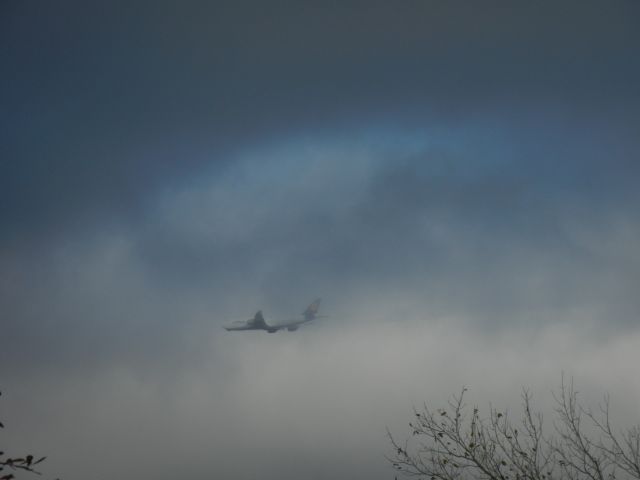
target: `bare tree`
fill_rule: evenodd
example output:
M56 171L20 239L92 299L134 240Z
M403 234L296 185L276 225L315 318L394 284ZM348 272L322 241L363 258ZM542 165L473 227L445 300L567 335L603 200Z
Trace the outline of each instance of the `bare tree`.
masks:
M485 480L591 480L640 479L640 427L632 426L618 432L610 425L609 400L607 395L596 413L580 403L572 382L566 383L563 376L560 390L554 397L556 405L550 434L543 430L544 423L542 414L533 410L531 393L524 388L522 395L523 414L519 420L512 421L508 414L490 406L486 415L482 416L478 407L468 408L464 402L466 387L457 395L453 396L445 408L434 410L425 405L421 411L414 410L414 420L409 424L412 436L401 444L388 432L394 452L389 459L395 469L408 476L418 476L436 480L480 479Z
M15 478L15 474L19 471L40 474L36 469L37 465L44 461L46 457L42 457L37 459L32 455L30 454L22 456L7 456L4 451L0 451L0 480L11 480ZM0 428L4 428L4 426L0 421Z

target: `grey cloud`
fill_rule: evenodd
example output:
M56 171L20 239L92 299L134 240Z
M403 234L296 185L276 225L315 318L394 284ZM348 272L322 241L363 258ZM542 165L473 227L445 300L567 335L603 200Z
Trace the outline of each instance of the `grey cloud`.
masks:
M607 389L612 393L617 419L632 417L639 392L632 381L639 338L635 335L595 342L588 328L577 329L571 323L542 329L535 333L508 333L486 338L447 324L446 318L427 323L420 317L406 329L392 323L375 321L364 324L345 324L342 329L313 330L302 336L253 335L238 337L207 336L211 354L186 372L170 368L157 378L141 378L125 368L107 369L88 378L78 373L56 381L38 378L12 386L13 393L5 398L5 410L30 412L16 418L25 430L17 433L19 444L38 448L50 454L49 471L67 472L68 478L108 478L116 473L137 478L170 478L178 472L197 479L220 475L244 478L299 478L348 477L361 472L373 478L388 478L390 469L383 456L389 451L383 432L388 425L396 435L405 435L412 407L427 399L439 406L464 384L470 388L473 402L485 409L491 401L494 407L516 409L520 385L532 387L538 407L547 412L551 405L550 389L558 383L560 368L574 375L587 402L593 405ZM97 466L98 453L117 459ZM50 430L60 432L52 440ZM612 368L620 375L606 374Z
M482 402L517 403L520 384L531 385L543 397L566 369L593 399L610 389L625 423L632 420L639 393L633 381L638 360L637 289L640 280L637 176L638 128L637 3L479 3L404 3L393 8L382 2L327 5L188 4L177 8L174 3L33 5L5 2L0 20L2 76L0 80L0 268L2 412L14 445L48 455L47 473L63 477L198 478L388 478L384 426L402 431L413 403L442 400L466 383ZM291 334L231 335L219 328L226 320L248 317L261 307L272 319L290 316L319 294L330 317ZM103 453L119 461L96 466Z
M252 282L277 297L280 291L299 292L296 296L309 297L313 288L337 287L333 295L348 297L359 284L379 290L412 291L438 311L460 311L507 321L519 310L548 305L570 308L573 302L607 295L608 321L633 323L634 295L626 288L616 291L614 284L631 285L637 269L633 261L625 267L602 242L635 231L639 219L627 202L636 196L627 185L628 169L611 174L609 162L585 158L554 169L547 157L561 161L553 143L545 148L515 139L525 153L530 145L542 160L526 165L534 170L520 172L521 161L506 140L479 139L480 149L470 140L464 153L442 147L410 152L378 148L365 152L372 160L350 171L343 169L340 157L329 160L336 152L330 148L317 169L307 158L305 148L299 147L286 154L295 157L299 174L291 173L286 159L261 167L257 160L245 167L248 173L241 188L222 186L226 180L216 180L176 196L178 202L158 217L140 237L139 253L158 278L195 288L206 286L234 290ZM589 140L565 135L563 154L575 159L584 151L601 148ZM358 140L342 146L345 157L361 149ZM262 179L266 168L286 177L282 180ZM597 192L591 191L591 181L616 185ZM583 235L601 235L597 249ZM633 247L628 246L620 257L634 259ZM610 214L617 211L620 219L611 224ZM614 283L601 290L608 279ZM305 175L307 184L297 185Z

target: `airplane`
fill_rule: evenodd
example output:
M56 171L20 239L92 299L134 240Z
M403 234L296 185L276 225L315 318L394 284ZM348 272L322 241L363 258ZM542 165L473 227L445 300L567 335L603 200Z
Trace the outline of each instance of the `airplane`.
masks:
M311 321L317 318L324 318L324 316L317 315L321 298L318 298L310 304L302 314L300 318L289 320L286 323L270 325L266 323L261 310L256 313L253 318L246 321L237 321L223 328L228 331L260 330L264 330L270 333L274 333L280 330L296 331L300 325Z

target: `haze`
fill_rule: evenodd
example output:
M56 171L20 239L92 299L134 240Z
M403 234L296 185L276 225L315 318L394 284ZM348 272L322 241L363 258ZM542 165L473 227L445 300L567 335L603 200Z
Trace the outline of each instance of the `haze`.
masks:
M541 409L546 409L563 370L591 403L609 391L616 417L622 424L639 422L640 306L640 167L640 4L636 2L240 2L3 2L0 6L0 403L4 448L49 456L42 469L50 479L286 479L393 479L385 428L405 436L413 405L442 403L465 384L474 403L517 408L521 386L530 386ZM263 310L267 320L296 316L317 296L323 297L321 313L329 315L293 332L226 332L221 326Z

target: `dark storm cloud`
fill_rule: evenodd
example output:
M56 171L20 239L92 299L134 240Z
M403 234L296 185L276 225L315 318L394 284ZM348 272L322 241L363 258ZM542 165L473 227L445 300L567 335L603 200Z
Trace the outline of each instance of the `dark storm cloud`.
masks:
M629 108L637 109L638 64L635 56L637 4L625 1L606 8L600 3L481 4L406 2L392 8L381 2L313 6L296 3L288 5L192 3L178 8L172 3L89 5L85 3L38 5L9 2L3 7L2 32L2 133L2 213L5 232L16 235L38 228L38 234L99 221L126 216L145 207L147 197L173 179L188 176L203 166L223 165L230 149L294 131L358 124L372 117L400 123L469 116L479 109L493 111L550 105L547 114L569 110L579 115L602 115L627 120Z

